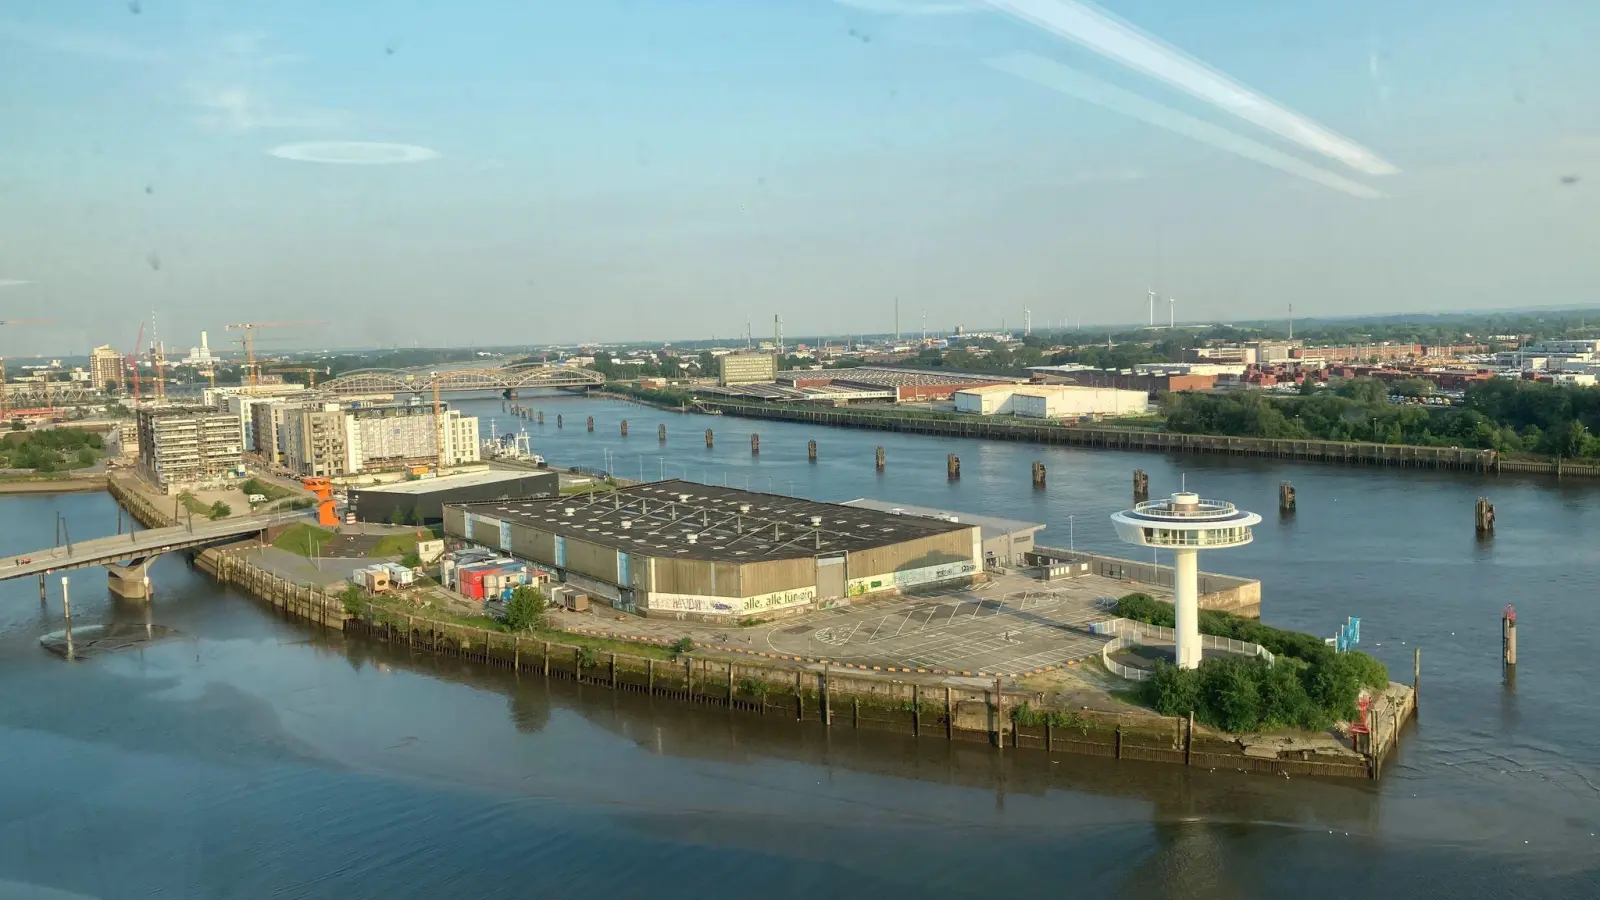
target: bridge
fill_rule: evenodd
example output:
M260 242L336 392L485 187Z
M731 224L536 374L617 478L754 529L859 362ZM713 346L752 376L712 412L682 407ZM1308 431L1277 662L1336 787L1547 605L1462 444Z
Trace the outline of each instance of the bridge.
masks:
M43 549L0 560L0 581L32 576L40 577L42 596L44 576L65 571L96 566L106 567L111 590L124 598L140 598L148 596L147 564L154 558L164 553L225 543L262 532L272 527L307 520L306 512L292 512L234 518L132 532Z
M431 393L436 387L442 393L497 391L544 388L598 387L604 385L605 377L597 372L575 367L535 364L518 366L427 371L384 369L367 369L348 372L317 386L319 390L342 395L383 393Z

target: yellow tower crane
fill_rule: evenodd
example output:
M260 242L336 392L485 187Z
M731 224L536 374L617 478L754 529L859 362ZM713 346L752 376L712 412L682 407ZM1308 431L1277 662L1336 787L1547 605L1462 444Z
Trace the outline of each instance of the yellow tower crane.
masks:
M256 331L263 328L275 328L304 326L326 324L321 320L309 320L305 321L285 321L231 324L224 327L228 330L245 332L242 341L246 356L246 369L251 387L258 385L260 372L256 365L254 349Z

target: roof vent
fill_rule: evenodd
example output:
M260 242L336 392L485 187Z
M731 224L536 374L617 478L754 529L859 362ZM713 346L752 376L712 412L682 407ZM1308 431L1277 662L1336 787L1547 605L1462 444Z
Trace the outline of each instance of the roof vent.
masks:
M822 523L822 516L810 516L810 522L813 527L819 527Z
M573 517L575 513L575 508L570 506L564 508L564 516L569 517Z
M692 545L697 543L698 537L695 533L691 533L686 535L686 539L688 543Z
M751 508L749 503L740 503L738 507L740 514L748 514Z
M620 521L620 527L625 530L631 529L632 525L632 520L625 519Z
M690 501L690 495L686 493L679 493L678 496L678 501L686 503Z

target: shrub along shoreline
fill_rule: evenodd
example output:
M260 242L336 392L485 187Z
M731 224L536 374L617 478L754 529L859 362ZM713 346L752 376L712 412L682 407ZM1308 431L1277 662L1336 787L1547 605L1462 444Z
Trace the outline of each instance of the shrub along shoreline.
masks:
M1338 721L1350 721L1358 715L1357 700L1363 686L1382 693L1389 686L1388 672L1382 663L1362 651L1337 652L1317 636L1265 626L1258 621L1218 611L1202 610L1198 619L1201 633L1259 644L1274 654L1277 661L1232 656L1204 660L1197 669L1185 670L1166 664L1159 665L1150 679L1140 683L1141 699L1160 714L1182 717L1193 711L1198 722L1233 734L1290 727L1324 731ZM1118 616L1168 628L1175 626L1174 606L1137 592L1121 598L1117 606Z

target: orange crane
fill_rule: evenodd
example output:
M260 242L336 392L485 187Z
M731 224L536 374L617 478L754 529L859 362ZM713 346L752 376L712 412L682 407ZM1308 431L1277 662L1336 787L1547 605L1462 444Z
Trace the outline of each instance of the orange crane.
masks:
M3 357L0 357L0 423L8 419L8 403L9 399L5 385L7 381ZM0 320L0 326L9 326L47 324L55 320L48 318L22 318L18 319ZM46 375L46 388L48 393L48 379Z
M246 369L249 374L249 382L252 387L259 384L259 371L256 365L254 350L254 337L256 330L265 328L293 327L326 324L321 320L308 320L306 321L287 321L231 324L224 327L228 330L245 332L242 341L246 356Z
M141 381L139 367L139 358L142 354L144 323L143 319L141 319L132 353L127 358L127 365L132 370L133 382L133 397L136 407L140 399L141 389Z

